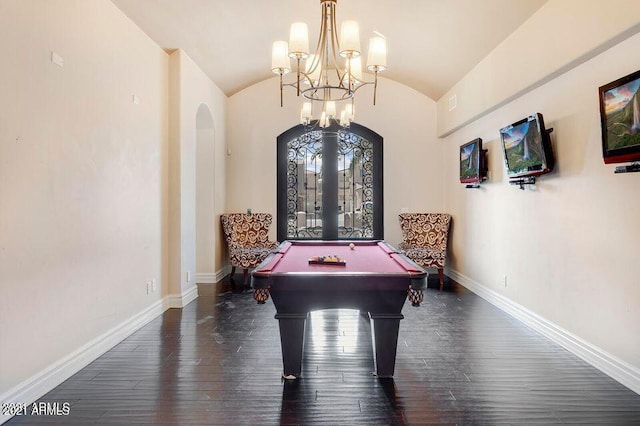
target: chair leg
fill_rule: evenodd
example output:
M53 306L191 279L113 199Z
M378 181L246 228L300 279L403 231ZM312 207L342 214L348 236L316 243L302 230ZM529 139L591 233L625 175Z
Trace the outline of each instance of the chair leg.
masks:
M444 273L443 268L438 268L438 272L440 285L440 291L444 290L443 289L444 279Z
M248 269L249 268L244 268L243 271L243 284L246 288L247 285Z
M233 277L235 273L236 267L234 266L232 266L231 273L230 272L230 277Z

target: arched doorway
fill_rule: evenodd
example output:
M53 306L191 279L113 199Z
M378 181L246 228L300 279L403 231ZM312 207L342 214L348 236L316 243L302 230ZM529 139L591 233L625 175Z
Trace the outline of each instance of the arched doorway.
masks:
M286 239L321 239L326 240L349 239L383 239L383 162L382 137L368 128L352 123L349 128L344 129L334 123L331 127L325 128L298 125L281 134L277 139L277 233L279 242Z

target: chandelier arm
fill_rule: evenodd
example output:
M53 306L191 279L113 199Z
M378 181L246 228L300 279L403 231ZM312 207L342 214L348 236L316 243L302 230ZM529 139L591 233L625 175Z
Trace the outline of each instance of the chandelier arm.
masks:
M324 47L324 41L327 28L327 23L328 19L327 8L323 6L321 21L320 31L320 35L316 48L316 54L323 51L322 50Z
M357 80L357 83L359 84L354 84L353 88L351 91L352 94L364 86L371 85L375 85L375 83L374 81L370 82L365 82Z
M335 50L334 52L334 63L335 69L334 69L338 82L337 86L344 89L345 87L344 81L345 75L340 73L340 68L339 64L336 59L335 54ZM328 85L328 81L327 79L327 83Z
M296 84L297 92L297 96L300 96L300 59L301 59L299 55L296 55L297 65L297 75Z
M323 85L322 86L318 85L319 86L312 86L307 89L301 88L300 91L301 94L308 91L312 90L316 91L321 89L330 88L335 88L335 86L331 86ZM283 82L281 87L291 87L295 89L297 85L295 80L289 82ZM308 80L306 81L311 81L309 76L310 75L301 71L301 81ZM358 85L358 88L364 85L370 85L375 84L372 82L365 82ZM342 89L346 92L347 92L347 89ZM356 92L353 89L352 92Z
M311 66L307 69L305 74L311 83L312 81L310 76L313 75L320 64L320 59L318 55L316 55L318 54L314 55L313 61L311 62Z
M338 87L344 88L344 81L343 83L344 75L340 73L341 64L338 58L340 56L336 56L339 51L339 43L338 39L336 19L335 12L335 3L332 3L331 8L332 8L331 25L332 29L330 37L331 37L331 49L333 64L335 68L335 72L338 80ZM327 62L329 59L327 56ZM328 51L327 54L328 57Z
M283 106L283 72L281 71L279 72L280 80L280 97L281 109Z
M321 86L316 86L306 89L302 91L302 95L309 100L323 102L332 100L337 101L347 99L353 97L353 92L349 94L348 90L342 87L326 85Z
M313 56L313 59L309 67L306 67L306 72L303 73L307 79L312 87L314 83L311 78L316 72L319 66L321 70L317 73L320 75L322 68L321 61L322 57L318 54L318 50ZM318 44L320 45L320 40Z
M282 83L282 87L293 87L295 90L296 86L296 82L295 81L288 83L284 82Z
M347 84L348 86L349 94L351 94L351 85L352 87L351 80L352 76L351 65L351 56L349 56L347 60L348 69L347 78Z
M327 33L331 31L331 26L329 21L329 29L322 33L323 43L321 55L321 70L320 75L319 84L324 84L325 87L329 85L328 75L329 69L329 40L327 40ZM324 81L321 80L324 78Z
M306 71L309 75L313 75L319 65L320 67L320 74L322 71L322 59L324 55L321 54L325 47L326 39L326 25L327 17L326 6L322 5L322 13L320 30L320 34L316 48L315 55L310 68ZM313 81L309 78L310 83L313 87Z
M312 73L311 69L307 72L302 70L299 71L299 76L297 80L297 82L305 82L305 81L311 86L313 86ZM299 88L300 92L298 96L305 90ZM308 60L310 59L305 59ZM305 68L306 70L306 65Z
M374 85L373 102L374 107L376 105L377 83L378 85L378 73L377 66L374 75Z

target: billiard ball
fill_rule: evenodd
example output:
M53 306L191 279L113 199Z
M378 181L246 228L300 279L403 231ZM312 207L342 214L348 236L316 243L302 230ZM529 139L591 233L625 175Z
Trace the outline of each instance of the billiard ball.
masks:
M354 243L350 243L349 246L350 249L353 250L355 249L355 245Z

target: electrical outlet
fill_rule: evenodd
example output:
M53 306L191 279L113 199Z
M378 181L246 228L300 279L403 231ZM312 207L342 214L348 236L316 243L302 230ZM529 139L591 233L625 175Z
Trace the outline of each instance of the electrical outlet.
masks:
M151 286L152 292L155 292L156 290L156 280L155 278L151 280Z
M152 283L151 281L147 281L146 284L146 294L149 295L152 291Z
M507 277L506 273L503 277L503 281L504 287L507 287Z
M187 271L186 274L186 281L187 283L191 281L191 275L190 271Z

